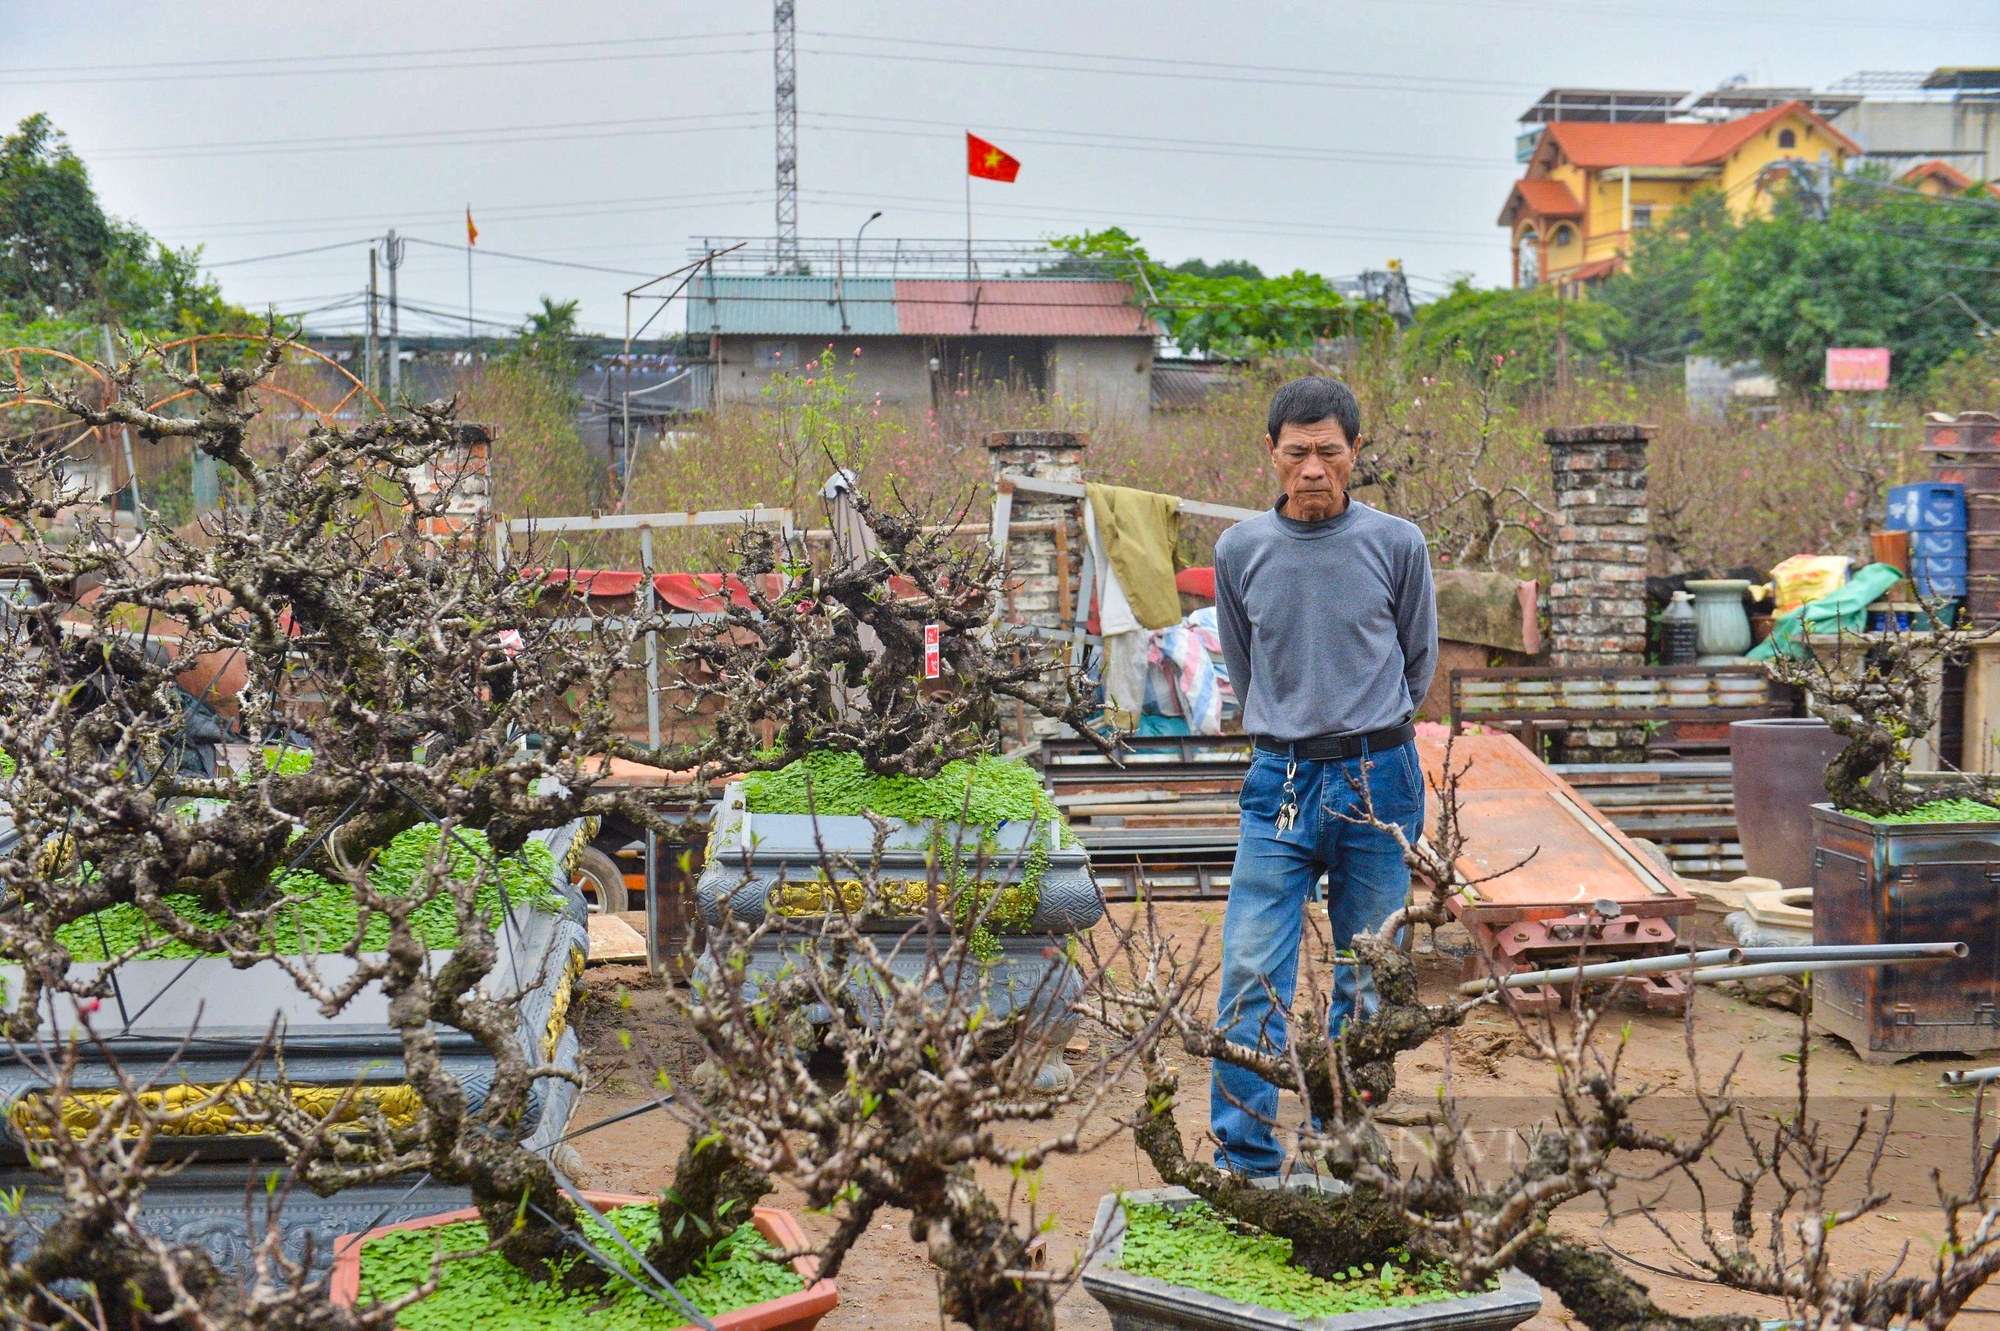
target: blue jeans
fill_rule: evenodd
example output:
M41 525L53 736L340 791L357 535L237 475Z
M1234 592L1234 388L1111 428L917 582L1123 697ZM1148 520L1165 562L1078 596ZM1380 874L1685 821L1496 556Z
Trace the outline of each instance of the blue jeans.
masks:
M1240 840L1231 877L1223 933L1218 1025L1233 1043L1282 1051L1287 1036L1284 1010L1273 1006L1272 993L1285 1005L1294 998L1305 901L1323 872L1327 875L1327 902L1334 945L1345 951L1356 933L1374 929L1407 900L1411 874L1390 834L1343 819L1359 812L1363 759L1298 763L1292 783L1297 809L1295 824L1281 833L1276 826L1286 784L1287 758L1257 749L1242 790ZM1284 1157L1271 1127L1278 1113L1279 1089L1248 1071L1217 1062L1211 1089L1211 1122L1218 1166L1254 1176L1278 1173ZM1397 825L1412 842L1421 832L1424 814L1423 780L1414 743L1368 757L1367 780L1375 818ZM1328 1029L1337 1031L1350 1017L1372 1015L1378 1003L1367 967L1337 966Z

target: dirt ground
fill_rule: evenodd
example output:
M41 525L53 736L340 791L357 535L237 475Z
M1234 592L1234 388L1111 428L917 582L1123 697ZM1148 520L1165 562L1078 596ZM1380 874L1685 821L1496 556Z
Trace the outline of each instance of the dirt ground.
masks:
M1894 1199L1883 1211L1840 1233L1839 1252L1882 1269L1905 1250L1920 1267L1941 1233L1931 1170L1940 1169L1948 1185L1963 1175L1972 1121L1972 1097L1938 1087L1939 1073L1994 1059L1923 1058L1888 1067L1865 1065L1833 1037L1815 1036L1807 1060L1816 1113L1827 1123L1854 1124L1865 1109L1876 1122L1894 1099L1896 1115L1875 1182ZM1630 1021L1621 1079L1659 1088L1647 1120L1668 1127L1694 1123L1696 1085L1711 1088L1736 1059L1733 1093L1751 1116L1784 1111L1799 1076L1796 1015L1711 989L1698 989L1692 1018L1700 1076L1690 1071L1682 1019L1632 1008L1605 1026L1608 1045ZM1402 1057L1390 1117L1415 1118L1434 1108L1450 1062L1450 1089L1475 1130L1472 1138L1498 1162L1550 1113L1548 1067L1530 1056L1514 1024L1498 1011ZM642 1103L651 1074L641 1050L682 1072L691 1058L688 1038L665 1017L664 988L640 966L607 965L586 972L589 995L582 1017L589 1085L572 1122L579 1127ZM1747 1311L1758 1301L1669 1274L1679 1263L1667 1239L1630 1209L1638 1199L1659 1199L1653 1213L1675 1235L1691 1240L1699 1232L1695 1189L1683 1180L1622 1187L1613 1196L1614 1220L1596 1199L1580 1199L1558 1213L1557 1227L1578 1238L1603 1242L1665 1307L1686 1312ZM937 1323L932 1269L901 1218L885 1219L849 1257L839 1278L840 1304L820 1325L827 1331L926 1327ZM1093 1155L1056 1161L1045 1172L1040 1206L1058 1219L1050 1240L1051 1268L1061 1270L1084 1248L1101 1197L1117 1190L1159 1186L1159 1179L1125 1133ZM667 1115L653 1112L576 1139L586 1185L616 1191L650 1194L667 1185L683 1134ZM1221 904L1173 903L1158 907L1160 921L1191 949L1199 939L1211 967L1218 951ZM1470 941L1454 926L1418 955L1427 998L1442 999L1460 978L1457 955ZM1207 1117L1207 1064L1180 1054L1183 1092L1178 1118L1193 1151ZM1057 1318L1063 1328L1109 1328L1103 1309L1078 1285L1063 1298ZM1553 1331L1573 1324L1552 1295L1529 1331ZM1974 1299L1975 1328L2000 1311L2000 1288ZM1139 1103L1136 1079L1114 1099L1114 1113L1128 1117ZM1729 1200L1711 1171L1709 1197L1721 1226ZM1398 1147L1414 1153L1421 1128L1401 1128ZM1331 970L1322 948L1310 960L1325 986ZM781 1188L772 1203L797 1209L798 1197ZM802 1215L808 1231L824 1232L825 1221ZM1699 939L1715 922L1702 917L1693 930ZM618 1036L621 1027L636 1037L629 1053Z

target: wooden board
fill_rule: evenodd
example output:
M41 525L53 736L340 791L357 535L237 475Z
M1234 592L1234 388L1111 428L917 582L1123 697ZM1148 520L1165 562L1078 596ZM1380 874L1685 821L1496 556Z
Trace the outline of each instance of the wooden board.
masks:
M1475 886L1476 901L1453 903L1459 917L1488 924L1588 913L1596 901L1615 901L1626 915L1645 917L1677 916L1695 911L1698 901L1545 764L1509 735L1460 735L1449 748L1452 770L1464 769L1459 781L1461 826L1467 841L1459 866L1469 879L1502 875ZM1443 736L1421 736L1416 743L1428 786L1436 792L1447 755ZM1433 792L1427 804L1434 831L1438 800Z
M589 941L589 964L645 962L647 957L644 935L618 915L593 912L587 918Z

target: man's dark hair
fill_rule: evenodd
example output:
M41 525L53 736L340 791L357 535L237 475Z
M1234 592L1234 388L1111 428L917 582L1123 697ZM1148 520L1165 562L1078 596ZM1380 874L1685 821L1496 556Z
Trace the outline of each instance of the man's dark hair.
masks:
M1293 380L1283 385L1271 400L1268 416L1268 434L1274 445L1286 424L1311 425L1333 417L1340 424L1351 447L1358 445L1360 432L1360 408L1353 391L1344 383L1331 377L1311 376Z

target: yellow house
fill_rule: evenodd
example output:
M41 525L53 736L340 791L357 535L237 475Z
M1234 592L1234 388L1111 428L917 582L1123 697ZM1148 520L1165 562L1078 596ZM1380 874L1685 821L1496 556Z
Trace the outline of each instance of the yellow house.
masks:
M1836 167L1863 150L1804 103L1794 100L1725 122L1552 121L1544 126L1527 161L1526 175L1513 186L1498 223L1510 229L1515 287L1551 282L1574 286L1602 279L1621 267L1635 231L1661 224L1701 186L1720 188L1732 212L1739 217L1768 210L1785 160L1816 164L1826 154Z

